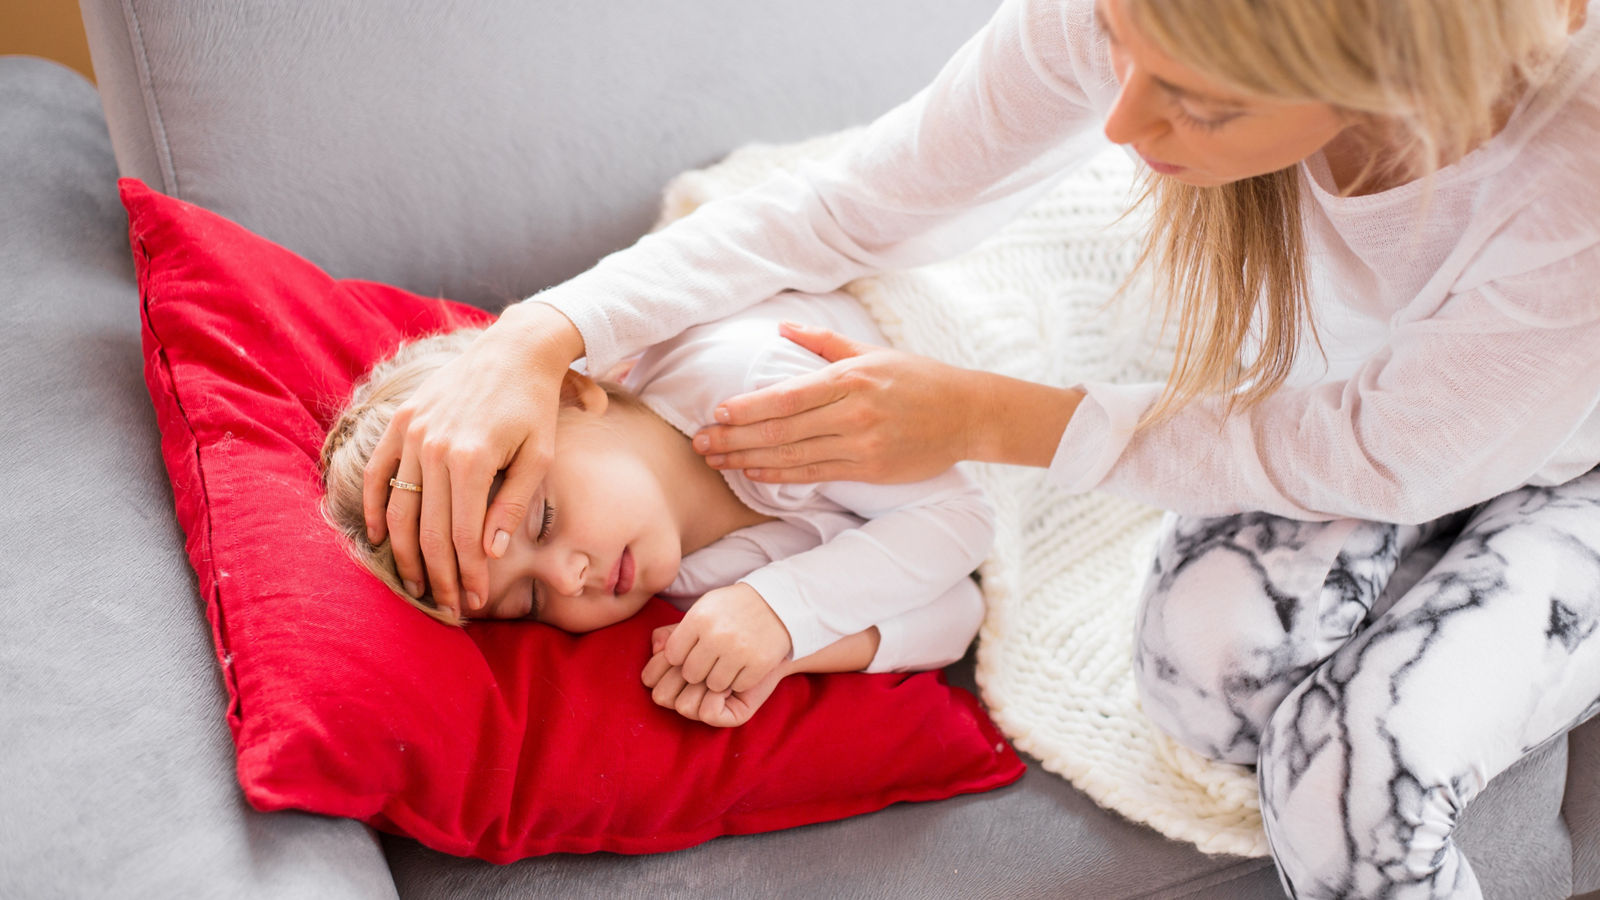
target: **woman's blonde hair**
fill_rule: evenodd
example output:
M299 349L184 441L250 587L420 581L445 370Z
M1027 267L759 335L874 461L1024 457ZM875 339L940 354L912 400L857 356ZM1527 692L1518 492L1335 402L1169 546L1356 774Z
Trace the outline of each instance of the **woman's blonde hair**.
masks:
M1426 178L1494 134L1515 91L1541 80L1564 46L1571 12L1564 0L1125 0L1124 8L1141 35L1161 52L1244 96L1288 102L1323 102L1382 130L1397 156L1381 174L1373 160L1350 188L1359 189L1372 175L1402 173L1407 180ZM1138 264L1153 266L1157 288L1167 294L1167 322L1176 321L1176 358L1163 396L1144 422L1159 421L1200 396L1225 396L1228 410L1258 404L1285 382L1305 334L1316 335L1309 305L1298 170L1291 168L1215 187L1197 187L1149 174L1140 202L1152 206L1152 222ZM1260 351L1250 361L1242 358L1254 325Z
M454 626L460 621L435 606L428 598L414 598L403 589L395 564L389 539L375 545L367 539L362 501L364 469L382 435L398 409L428 377L465 351L483 329L463 328L418 339L402 345L391 357L375 365L354 389L348 403L335 418L322 447L320 465L324 488L322 515L344 538L351 555L399 596L437 620Z

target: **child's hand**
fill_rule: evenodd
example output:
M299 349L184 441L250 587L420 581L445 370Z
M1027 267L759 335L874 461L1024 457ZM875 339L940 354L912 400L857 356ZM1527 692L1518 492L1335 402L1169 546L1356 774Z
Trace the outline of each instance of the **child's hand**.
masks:
M682 677L688 684L701 684L712 693L731 690L737 693L750 691L765 680L788 656L792 648L792 642L785 626L760 595L745 583L736 584L708 592L693 604L681 622L672 630L663 650L667 663L680 669Z
M785 665L776 666L766 678L747 691L711 691L702 683L690 683L685 680L680 667L673 666L667 661L664 648L670 635L678 626L670 625L656 629L653 638L653 654L642 673L642 682L652 689L652 701L665 708L674 709L687 718L715 727L734 727L744 724L765 702L788 671Z

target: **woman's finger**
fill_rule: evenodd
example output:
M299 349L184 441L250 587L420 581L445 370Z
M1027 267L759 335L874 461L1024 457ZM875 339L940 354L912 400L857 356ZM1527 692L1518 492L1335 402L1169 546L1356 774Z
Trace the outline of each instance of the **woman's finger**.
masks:
M874 345L860 343L828 329L812 327L793 322L785 321L780 324L780 335L831 362L835 362L881 348Z
M396 570L407 593L414 598L420 598L429 584L419 541L419 520L424 494L408 487L391 487L385 478L384 514L388 539ZM397 481L412 486L419 485L424 479L414 453L409 460L402 460L394 476Z
M770 419L781 419L829 404L843 397L848 391L838 383L832 366L817 371L795 376L774 385L731 397L719 404L713 415L720 424L745 425Z
M706 462L715 469L736 470L754 468L795 468L830 463L853 463L856 454L851 451L851 442L859 439L830 435L825 437L802 439L773 446L760 446L723 454L712 454L706 457Z
M451 504L451 536L461 592L461 609L475 613L484 607L488 593L487 557L483 537L487 499L496 474L494 464L480 455L460 454L451 461L450 472Z
M428 587L435 605L452 613L458 618L463 617L454 547L451 538L451 491L448 465L438 453L430 453L425 449L423 453L421 509L417 527L417 542L428 573ZM399 550L395 548L398 567ZM391 528L398 523L391 519Z
M410 415L408 410L402 408L387 425L363 471L363 514L369 542L374 545L381 544L388 532L386 519L391 489L389 479L400 472Z
M500 488L488 508L481 545L484 553L493 558L501 558L511 538L527 515L547 469L551 453L549 445L553 440L538 444L534 441L547 437L549 429L544 429L524 442L512 458L507 468Z
M768 419L745 425L710 425L696 434L694 444L711 465L718 468L735 468L750 464L714 458L753 449L770 449L792 445L807 440L857 433L860 427L847 421L848 414L839 402L832 402L788 417ZM786 463L784 457L766 456L761 459L761 464L781 465ZM793 465L807 460L796 457Z

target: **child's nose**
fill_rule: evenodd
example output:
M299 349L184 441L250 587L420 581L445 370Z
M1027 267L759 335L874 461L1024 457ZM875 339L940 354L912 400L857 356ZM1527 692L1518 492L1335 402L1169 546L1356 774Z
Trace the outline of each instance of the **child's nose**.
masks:
M545 576L546 585L559 594L566 596L576 596L582 593L585 585L587 573L587 561L581 554L573 553L549 566Z

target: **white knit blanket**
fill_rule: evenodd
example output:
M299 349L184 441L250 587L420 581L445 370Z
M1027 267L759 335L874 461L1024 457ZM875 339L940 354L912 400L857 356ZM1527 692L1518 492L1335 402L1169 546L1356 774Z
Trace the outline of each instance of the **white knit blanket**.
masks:
M1130 501L1102 494L1068 495L1051 484L1043 470L982 465L971 468L997 506L997 541L980 572L989 610L979 637L977 679L989 712L1016 746L1108 808L1209 853L1267 856L1254 775L1246 768L1206 761L1160 735L1139 711L1130 666L1137 594L1151 557L1159 513ZM1084 381L1149 381L1164 378L1171 349L1155 342L1147 288L1136 288L1114 306L1105 305L1135 260L1138 217L1117 220L1129 205L1134 167L1122 152L1110 148L1058 186L1005 229L965 255L937 264L858 280L846 288L865 304L895 346L956 364L1062 386ZM849 136L847 132L793 145L751 145L708 168L682 174L667 185L661 222L679 218L708 200L748 187L774 171L820 157Z

